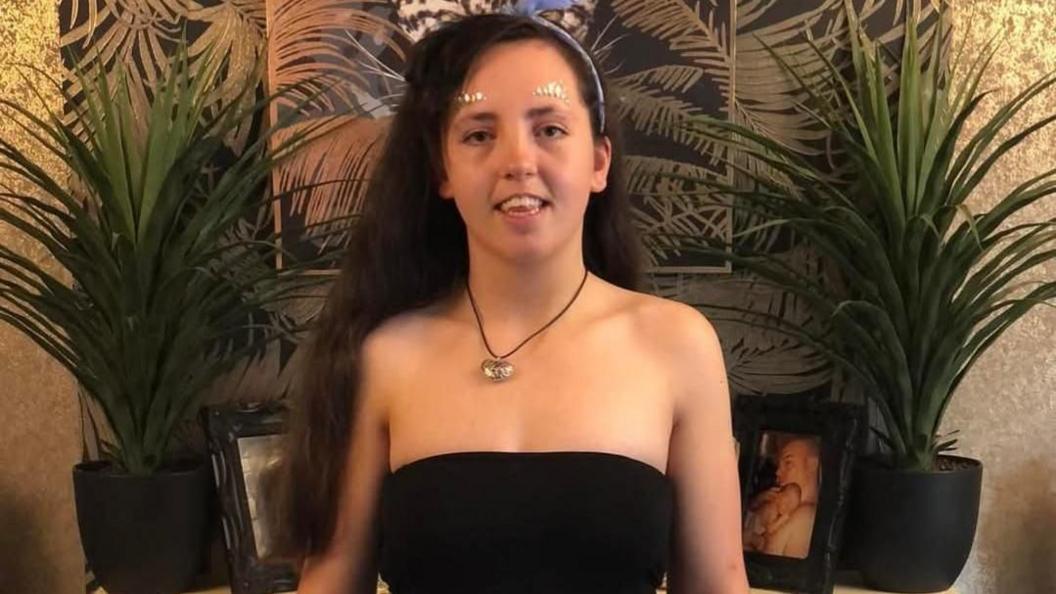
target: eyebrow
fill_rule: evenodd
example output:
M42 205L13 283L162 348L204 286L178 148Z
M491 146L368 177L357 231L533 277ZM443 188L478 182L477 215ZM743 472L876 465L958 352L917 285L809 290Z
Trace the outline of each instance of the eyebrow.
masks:
M548 105L546 106L535 107L528 110L528 117L533 119L565 111L557 106ZM460 123L465 120L476 122L491 122L497 119L496 113L484 111L476 113L470 116L464 116L455 120Z

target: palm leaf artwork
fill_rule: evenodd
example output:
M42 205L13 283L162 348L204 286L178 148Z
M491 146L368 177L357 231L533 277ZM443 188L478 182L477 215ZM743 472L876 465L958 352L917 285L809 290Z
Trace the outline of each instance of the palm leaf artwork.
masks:
M733 21L732 4L694 3L678 0L616 0L598 11L598 20L605 23L592 45L611 76L618 116L632 136L632 149L626 157L630 190L635 199L634 215L644 241L649 271L671 273L727 272L724 258L701 260L684 251L673 234L653 233L663 231L729 236L728 208L680 198L700 190L705 179L727 175L719 157L719 146L713 140L681 125L685 121L704 114L725 113L732 92L733 52L730 25ZM643 54L649 57L643 64L640 58ZM663 288L657 285L656 292L663 293Z
M775 59L771 48L778 48L783 59L795 63L802 79L812 84L827 71L823 60L833 61L840 69L849 65L846 53L847 21L842 0L823 0L813 3L775 3L756 0L738 0L735 15L734 85L730 100L729 120L783 144L824 168L834 167L841 157L831 141L831 131L816 121L809 111L796 108L809 98L795 78L787 76L781 62ZM738 393L796 393L828 384L832 393L844 398L850 394L840 369L827 366L823 356L794 336L745 324L736 309L750 303L757 312L780 315L789 323L813 329L820 329L824 320L801 302L801 298L759 278L752 270L736 266L729 274L701 279L693 302L702 304L722 330L731 384ZM780 226L770 225L746 208L731 209L730 248L765 252L798 270L830 277L829 264L801 240ZM874 37L888 47L899 44L905 27L899 25L905 8L901 1L864 0L857 3L859 18ZM795 189L782 173L744 152L734 150L727 155L733 170L730 178L741 184L740 167L756 175L764 175L789 190ZM932 9L923 9L924 37L931 35Z
M796 304L797 297L755 281L750 273L730 269L727 257L700 260L699 251L683 249L681 235L721 238L728 243L750 243L807 266L820 266L812 254L793 245L777 245L778 230L759 226L751 217L720 202L703 202L693 196L708 187L708 180L732 181L735 170L728 166L727 158L758 172L761 164L740 153L726 155L726 145L694 132L683 124L703 115L723 116L781 140L806 153L822 154L827 133L807 117L795 114L789 109L797 99L793 84L782 84L781 67L761 48L760 40L789 47L801 56L809 47L805 42L795 45L805 28L815 32L814 39L830 55L836 51L840 27L837 0L826 0L805 5L742 0L738 3L624 0L612 4L615 26L606 23L595 46L605 62L618 64L613 73L622 118L634 132L637 151L627 157L630 190L635 199L635 217L649 254L651 292L690 303L730 307L745 304L744 291L750 286L751 303L762 311L779 312L800 324L814 321L810 311ZM796 392L823 385L832 378L818 353L787 336L720 320L731 385L737 393ZM636 69L621 60L633 45L636 53L649 52L651 63ZM613 29L637 32L604 42ZM882 12L878 6L869 6L869 13ZM753 229L734 236L734 229ZM642 35L657 47L644 45ZM678 267L679 260L696 264Z
M192 65L186 46L179 45L144 112L136 110L127 72L119 65L108 70L100 62L79 73L80 102L64 94L73 111L72 123L54 113L42 118L9 99L0 99L0 110L68 170L71 180L52 174L6 139L0 139L0 167L18 182L0 189L0 219L46 250L61 270L57 275L7 246L0 246L0 319L26 334L73 374L84 394L101 410L112 439L104 440L102 455L121 470L147 475L168 462L173 432L180 422L195 414L208 385L248 354L298 329L260 320L260 313L294 300L319 282L301 271L318 263L294 259L280 272L271 265L280 246L267 218L273 199L265 190L269 173L319 131L308 127L268 150L268 142L282 123L261 134L222 172L209 173L217 153L237 127L269 107L276 95L254 100L246 108L242 97L255 95L263 68L259 65L240 80L237 99L210 111L228 67L225 56L207 49Z
M777 228L759 225L750 213L716 201L706 203L694 197L709 186L708 180L735 181L736 165L780 179L776 172L742 152L726 153L727 146L682 124L702 116L725 117L818 158L826 156L828 132L810 118L791 109L802 98L793 81L785 82L782 68L764 48L774 43L803 61L813 61L817 72L821 63L802 36L806 29L826 56L835 56L847 29L838 0L823 0L813 3L777 3L754 0L700 2L623 0L612 4L613 23L605 23L595 47L605 62L618 64L612 74L622 100L619 104L622 118L633 131L636 151L627 157L631 193L635 198L635 218L650 256L650 292L710 308L734 308L750 303L761 312L772 312L798 324L819 324L811 310L797 303L798 297L758 281L750 271L730 268L727 257L701 258L700 250L684 249L682 236L721 238L731 246L745 244L767 251L800 267L819 268L824 265L814 253L792 242ZM722 332L730 383L736 393L800 392L832 382L839 393L839 382L818 352L791 336L741 324L737 314L725 319L713 317ZM901 28L890 28L881 18L900 12L902 3L867 0L861 10L886 42L901 36ZM635 69L635 59L623 60L626 54L648 52L652 62ZM612 34L612 30L638 32L638 36Z
M363 195L374 160L383 145L391 117L403 92L404 82L397 65L404 63L411 40L395 21L393 3L379 0L268 0L269 54L269 84L274 91L294 84L300 89L272 105L272 117L296 117L297 123L285 133L296 133L299 126L311 126L321 118L331 121L326 130L310 145L276 170L271 183L277 193L289 194L287 199L275 203L275 223L290 240L288 249L306 257L321 254L344 245L347 235L333 233L332 225L325 223L361 213ZM277 134L273 142L284 142L283 134Z
M274 205L274 214L280 222L295 217L299 222L298 226L288 226L286 235L299 242L309 242L311 253L322 254L341 248L348 241L347 226L343 221L349 216L356 216L362 211L362 198L370 178L370 170L377 153L383 145L388 128L389 119L376 119L350 115L333 117L331 126L312 142L307 144L293 157L276 169L271 179L276 191L286 196L283 201ZM288 135L296 134L302 126L313 124L314 119L307 122L300 122L275 135L274 142L283 143ZM285 267L283 253L279 252L277 266ZM299 237L290 231L306 231ZM295 251L299 245L291 243L291 251ZM305 252L303 243L299 247ZM342 227L345 231L335 232Z
M805 110L796 108L810 98L795 78L787 76L783 64L772 55L772 48L779 48L782 59L795 64L802 81L813 84L828 72L824 62L828 60L841 69L847 66L844 52L848 26L842 0L823 0L813 6L778 6L758 0L739 0L737 13L736 84L731 100L730 120L777 141L820 163L832 164L840 157L833 154L830 131ZM901 1L865 0L858 9L859 20L869 23L868 29L885 47L900 40L904 28L895 24L905 8ZM755 249L774 250L781 240L779 228L758 225L759 221L750 212L734 211L734 229L752 231L738 234L737 243L751 243ZM781 173L747 154L737 152L738 164L756 173L769 175L777 182L787 181ZM890 27L884 18L889 14L895 21ZM924 11L925 18L931 12L930 8Z
M1056 168L1020 184L987 212L972 213L965 204L973 190L1013 148L1056 119L1056 114L1045 114L1024 129L1010 130L1010 121L1056 82L1052 74L1032 83L999 110L975 135L964 134L964 125L987 93L979 90L979 82L997 48L994 43L973 60L960 56L947 67L941 51L948 31L948 16L940 11L938 32L924 48L917 32L923 13L915 4L904 18L905 40L900 58L889 55L862 29L858 14L848 1L844 4L851 32L849 77L815 45L810 46L827 70L825 76L808 82L792 62L774 53L809 99L798 106L832 133L847 162L836 176L778 141L736 123L702 117L686 125L760 161L786 178L788 185L741 166L737 170L749 184L713 184L706 200L722 200L796 236L825 258L840 275L837 288L764 252L744 248L733 250L717 241L698 241L696 248L708 253L727 252L734 265L751 271L764 281L798 297L826 326L821 332L767 313L738 309L746 323L793 336L827 356L859 384L879 412L882 423L878 430L895 466L930 470L938 455L953 448L956 442L938 437L943 416L956 389L978 358L1013 324L1034 307L1056 298L1056 281L1029 276L1056 257L1054 220L1018 222L1031 206L1056 194ZM892 100L887 93L892 85L900 90Z
M263 3L259 0L226 0L206 6L201 3L169 0L60 0L58 4L60 31L59 43L64 61L65 88L72 97L79 98L81 91L79 71L91 64L103 64L107 69L121 63L128 73L127 82L133 103L142 112L147 105L152 91L166 71L175 48L185 40L189 41L187 52L192 63L209 53L226 56L222 80L208 109L227 104L239 96L241 78L254 68L264 44L265 20ZM243 121L224 142L235 153L240 153L252 134L254 121ZM248 107L255 97L243 96L243 107ZM65 120L68 124L76 121L76 115L70 112Z
M737 269L734 274L719 277L702 286L693 302L706 304L701 307L716 326L722 338L729 382L736 394L805 393L831 382L836 383L829 360L810 345L785 333L771 331L765 327L750 323L757 315L777 317L789 323L809 327L820 325L816 314L796 295L781 291L753 275L742 274ZM815 266L818 258L805 246L799 245L773 256L788 266L820 272ZM751 311L747 319L742 310Z
M796 99L793 85L784 84L779 65L760 46L762 41L781 46L784 52L804 53L794 45L804 30L815 31L814 39L824 49L834 45L834 0L805 5L742 0L735 3L732 71L734 80L729 90L727 118L809 154L820 154L825 135L808 117L800 116L789 109ZM737 394L779 393L799 393L824 385L833 379L827 361L815 350L792 337L739 323L741 316L731 313L730 308L746 307L803 325L818 324L811 311L799 303L798 297L761 282L748 271L733 268L729 274L701 279L700 296L691 301L710 305L709 312L722 334L730 384ZM760 227L750 214L724 207L728 210L725 241L766 250L798 267L816 267L820 265L814 254L800 245L779 244L777 229ZM739 152L728 155L742 166L781 180L773 170ZM718 145L713 150L721 156L725 147ZM735 171L730 171L727 179L734 180Z

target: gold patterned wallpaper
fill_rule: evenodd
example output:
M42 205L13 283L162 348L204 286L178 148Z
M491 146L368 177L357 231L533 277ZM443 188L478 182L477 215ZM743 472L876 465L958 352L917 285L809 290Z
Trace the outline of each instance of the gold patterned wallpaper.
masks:
M1039 307L1014 327L981 359L961 387L945 421L945 430L961 429L960 452L984 462L983 489L979 529L972 555L958 585L962 594L1056 593L1056 387L1056 309ZM997 35L1003 44L983 85L995 91L969 123L970 133L978 129L995 111L995 107L1044 74L1056 71L1056 4L1046 0L957 0L956 33L972 50ZM1056 129L1050 126L1004 162L976 193L968 206L981 209L1022 181L1056 166ZM1018 119L1019 128L1056 111L1056 93L1050 92ZM1033 220L1056 217L1056 203L1051 199L1028 214ZM1056 267L1051 263L1040 273L1049 279L1056 277Z
M3 419L0 429L0 592L43 594L83 591L83 559L78 538L72 492L71 468L80 457L77 406L72 383L64 371L31 342L6 325L0 323L0 415ZM23 79L13 63L33 64L54 76L59 72L58 31L54 0L0 0L0 96L19 101L43 116L45 105L35 100L34 90L44 93L48 109L61 108L57 93L48 93L48 86L30 71L21 70L29 79ZM39 261L44 260L44 254L0 224L0 243L20 250ZM12 121L0 117L0 133L6 138L17 138ZM13 181L0 172L0 188Z
M1056 589L1056 555L1052 552L1056 531L1056 395L1056 311L1041 307L1014 328L977 365L951 406L945 429L961 429L961 453L984 460L984 489L979 531L972 556L957 586L961 594L1050 592ZM78 418L72 383L40 350L9 328L0 324L0 408L5 419L0 444L0 592L38 593L73 592L83 588L83 560L76 531L70 470L80 455ZM1056 69L1056 45L1050 42L1056 26L1056 8L1043 0L956 0L956 39L966 41L969 52L997 34L1005 41L986 83L996 91L969 126L976 130L999 102L1042 74ZM58 56L59 18L55 0L0 0L0 95L28 101L32 89L47 86L21 80L10 64L18 62L37 64L56 77L62 77ZM262 0L228 0L201 4L192 0L141 0L138 4L194 11L196 19L228 24L213 31L220 39L243 40L259 33ZM985 207L987 199L1054 164L1056 133L1048 131L1010 158L978 192L972 205ZM1056 112L1056 97L1047 95L1024 120L1031 120L1041 112ZM1056 206L1050 203L1033 215L1056 217ZM9 230L0 226L0 242L19 241ZM90 0L93 5L104 9L121 4L110 0ZM10 134L10 124L0 119L0 134ZM162 25L168 9L153 13ZM52 108L58 108L58 97L51 96ZM1051 278L1056 272L1051 268L1043 273ZM87 12L76 18L91 20Z

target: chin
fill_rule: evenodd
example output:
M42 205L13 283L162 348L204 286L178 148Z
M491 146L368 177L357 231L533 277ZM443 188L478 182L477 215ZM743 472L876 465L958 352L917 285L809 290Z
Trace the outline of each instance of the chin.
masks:
M522 250L515 252L505 254L505 259L513 264L526 266L540 264L544 263L550 260L556 255L555 252L542 250Z

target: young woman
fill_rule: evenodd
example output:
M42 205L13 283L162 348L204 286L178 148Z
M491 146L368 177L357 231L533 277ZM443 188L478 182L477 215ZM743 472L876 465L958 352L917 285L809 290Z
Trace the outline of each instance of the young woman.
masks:
M295 400L285 465L276 498L282 550L302 563L300 594L374 593L378 571L394 593L653 593L667 571L669 592L742 594L748 591L742 560L739 499L726 377L719 343L710 323L690 306L637 292L639 257L620 170L620 142L610 97L589 56L564 32L533 17L494 14L469 17L436 30L416 44L408 62L408 88L372 178L362 231L356 236L310 345L303 392Z

